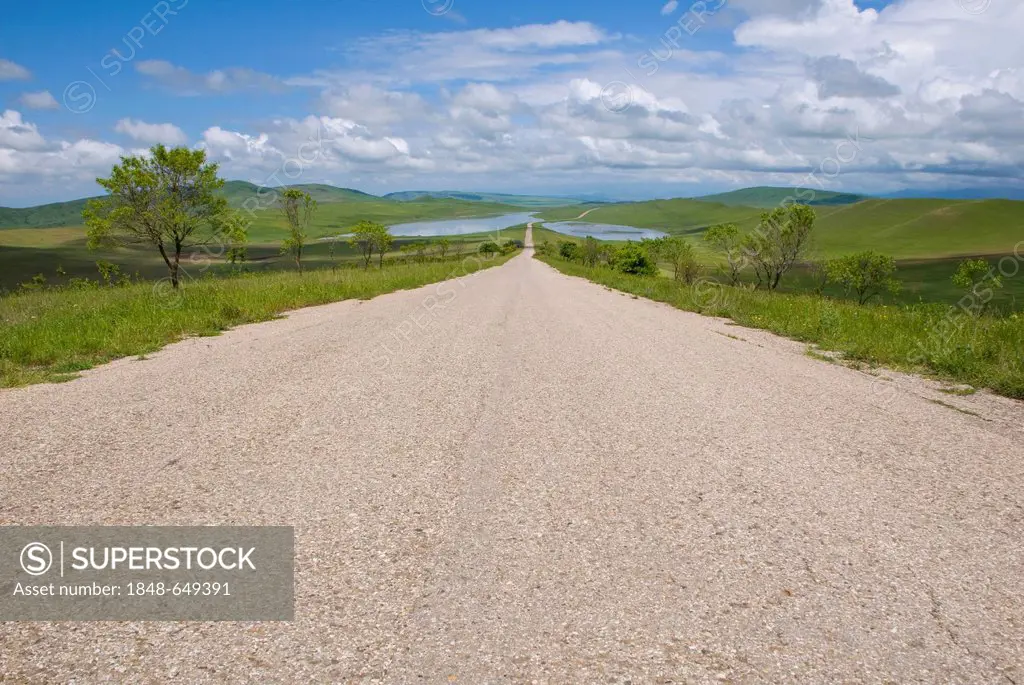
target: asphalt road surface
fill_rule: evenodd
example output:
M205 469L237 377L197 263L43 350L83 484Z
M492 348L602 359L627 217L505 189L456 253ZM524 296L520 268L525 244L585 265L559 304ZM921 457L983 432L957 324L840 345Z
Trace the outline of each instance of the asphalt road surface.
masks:
M1024 415L1019 404L985 395L956 398L902 377L888 380L807 357L799 344L624 295L563 275L524 254L505 265L441 286L301 310L286 318L174 345L144 360L127 359L90 372L77 381L0 392L0 524L294 525L296 530L296 620L291 623L0 623L0 681L198 681L451 683L514 682L1024 682Z

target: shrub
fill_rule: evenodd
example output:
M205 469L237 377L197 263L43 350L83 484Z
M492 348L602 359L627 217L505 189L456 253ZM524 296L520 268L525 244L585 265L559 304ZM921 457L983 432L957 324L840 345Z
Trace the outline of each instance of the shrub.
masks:
M581 259L581 250L579 245L573 241L563 241L559 243L559 255L564 259L571 261L577 261Z
M657 267L643 248L634 242L628 242L615 251L612 263L615 269L624 273L636 275L654 275L658 273Z
M480 253L488 255L493 255L501 252L501 247L491 240L482 244L479 249Z
M884 292L898 293L902 284L893 277L896 269L895 261L892 257L880 254L870 250L836 259L827 263L826 268L829 280L843 285L847 293L855 292L859 304L863 305L872 298L880 295Z

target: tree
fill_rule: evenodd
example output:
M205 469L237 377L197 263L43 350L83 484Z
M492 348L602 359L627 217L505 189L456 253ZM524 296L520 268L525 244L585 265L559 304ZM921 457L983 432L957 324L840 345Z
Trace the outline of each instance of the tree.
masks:
M763 285L772 292L777 288L782 277L797 261L806 249L816 217L814 210L807 206L797 204L764 213L757 229L742 240L743 250L753 265L759 286Z
M578 243L574 241L560 241L559 246L559 256L564 259L570 261L578 261L581 257L581 249Z
M812 282L815 295L822 296L825 288L830 279L829 272L829 262L817 259L812 261L808 262L807 267L808 274Z
M350 244L358 250L364 262L364 269L367 269L377 245L377 236L382 232L387 232L387 228L378 223L364 220L359 222L353 229Z
M726 259L727 268L730 280L730 285L738 285L741 271L744 265L743 252L743 241L736 224L718 224L707 229L703 236L703 240L721 253Z
M584 241L580 252L580 256L584 265L589 266L596 266L600 257L600 242L591 236L587 236Z
M613 259L614 267L623 273L648 276L658 274L658 268L644 248L633 242L627 242L616 250Z
M961 306L965 306L963 302L970 302L971 306L966 308L976 314L982 314L994 296L994 291L1003 287L1001 275L983 259L966 259L961 261L952 278L953 284L965 291L965 298L961 300ZM981 289L984 284L987 288Z
M863 305L873 297L880 296L883 292L898 293L901 288L901 283L893 277L896 270L896 264L893 258L870 250L832 260L827 265L828 279L843 285L847 293L855 292L859 304Z
M496 243L492 241L489 241L482 244L479 249L480 253L490 256L499 253L501 250L500 246Z
M308 229L317 207L316 201L306 192L293 188L288 188L279 194L277 199L279 207L285 219L290 235L282 242L281 254L291 253L295 261L297 269L302 274L302 254L308 235Z
M379 229L375 231L373 238L373 247L377 250L379 259L379 268L383 268L383 260L387 252L392 248L395 238L391 235L386 227L379 225Z
M446 256L451 246L451 241L447 238L442 238L436 242L437 246L439 255L443 260Z
M169 149L161 144L152 148L148 156L125 156L113 168L110 177L96 179L109 195L88 202L82 215L88 228L88 244L91 249L104 245L143 241L156 247L168 268L172 287L178 289L180 282L180 261L183 250L207 245L223 239L226 233L237 229L243 223L229 220L226 199L219 193L225 182L217 176L218 164L207 164L205 151L181 147ZM243 242L245 236L235 236Z
M691 284L695 282L700 275L701 267L692 244L683 238L679 237L666 237L660 239L659 254L672 265L674 279Z

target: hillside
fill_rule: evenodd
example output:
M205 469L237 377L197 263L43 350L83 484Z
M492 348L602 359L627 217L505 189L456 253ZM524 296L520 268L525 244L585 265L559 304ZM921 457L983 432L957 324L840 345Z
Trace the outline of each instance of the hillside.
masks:
M844 205L855 203L867 199L867 196L803 188L785 187L752 187L728 192L697 197L692 199L704 202L712 202L729 206L744 206L762 208L770 208L778 206L789 198L794 198L802 203L813 206Z
M1009 253L1024 237L1024 202L1008 200L868 199L852 204L815 207L818 218L813 241L814 249L824 255L834 255L869 249L880 251L901 259L920 259L967 255ZM580 206L544 211L541 216L549 222L576 218L583 210L590 209L585 221L657 229L679 235L700 234L706 226L732 221L746 231L755 229L765 208L730 206L689 199L675 199L592 207Z
M472 202L496 203L530 208L556 207L579 204L581 198L572 198L494 193L479 193L456 191L402 191L387 194L383 198L403 202L430 199L449 199Z
M67 202L55 203L20 209L0 207L0 228L25 228L58 227L82 224L82 212L89 198L86 198Z

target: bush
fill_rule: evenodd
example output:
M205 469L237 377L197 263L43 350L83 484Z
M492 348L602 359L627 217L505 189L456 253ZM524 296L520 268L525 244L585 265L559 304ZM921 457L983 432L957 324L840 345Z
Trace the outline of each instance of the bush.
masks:
M615 269L624 273L643 276L654 275L658 273L658 269L645 250L635 243L627 242L626 244L618 248L613 255L612 264Z
M559 243L559 255L564 259L571 261L577 261L581 259L581 250L578 244L573 241L563 241Z
M486 255L493 255L501 252L501 247L491 240L482 244L479 249L479 252Z

